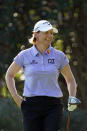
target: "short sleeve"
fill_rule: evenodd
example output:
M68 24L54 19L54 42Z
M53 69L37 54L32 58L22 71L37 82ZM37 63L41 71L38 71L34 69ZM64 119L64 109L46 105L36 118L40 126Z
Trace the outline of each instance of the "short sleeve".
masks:
M16 63L17 64L21 67L23 67L23 52L20 52L14 59L14 60Z
M69 60L66 55L62 52L61 57L61 62L60 69L64 68L65 66L65 65L69 63Z

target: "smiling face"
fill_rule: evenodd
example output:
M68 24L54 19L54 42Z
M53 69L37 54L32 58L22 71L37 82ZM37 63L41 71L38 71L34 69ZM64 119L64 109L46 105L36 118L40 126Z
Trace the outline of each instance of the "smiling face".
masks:
M44 44L44 46L48 47L51 43L53 40L53 29L50 30L45 32L41 32L41 31L38 33L36 33L34 34L36 39L37 39L36 44Z

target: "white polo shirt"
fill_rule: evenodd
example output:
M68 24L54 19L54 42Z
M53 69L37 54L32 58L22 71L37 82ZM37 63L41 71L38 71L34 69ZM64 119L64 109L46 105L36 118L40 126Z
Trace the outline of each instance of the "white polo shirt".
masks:
M25 80L23 95L24 96L28 97L39 96L45 96L58 97L62 97L63 95L63 94L60 88L58 83L58 79L60 71L60 69L64 68L65 65L69 63L69 61L65 54L62 52L58 50L57 50L50 46L46 51L42 54L38 51L34 45L30 48L22 51L14 58L14 60L21 68L22 66L24 70Z

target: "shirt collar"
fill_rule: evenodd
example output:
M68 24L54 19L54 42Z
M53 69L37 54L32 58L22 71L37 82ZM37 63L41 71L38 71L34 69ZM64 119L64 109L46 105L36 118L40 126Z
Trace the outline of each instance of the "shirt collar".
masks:
M36 56L40 54L40 53L35 46L34 44L32 47L32 52L34 56ZM51 50L51 44L48 48L47 50L46 48L46 52L45 50L44 54L49 55Z
M36 56L40 53L39 52L35 46L34 44L32 47L32 52L34 56Z

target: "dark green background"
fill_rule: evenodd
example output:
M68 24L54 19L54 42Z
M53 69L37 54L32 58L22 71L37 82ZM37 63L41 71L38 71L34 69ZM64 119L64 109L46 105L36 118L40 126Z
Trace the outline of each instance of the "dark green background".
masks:
M52 45L56 48L63 51L68 57L70 61L70 65L73 73L77 82L78 87L77 92L77 96L82 102L82 103L75 112L72 113L71 120L71 127L70 131L87 131L87 77L87 1L85 0L31 0L33 1L27 0L0 0L0 125L1 129L4 129L1 131L22 131L22 122L20 110L15 104L12 99L6 87L5 80L5 74L7 69L13 60L14 57L22 50L31 47L32 45L28 43L28 38L32 37L32 33L33 25L39 20L44 19L49 20L52 24L58 28L59 32L58 34L54 36L54 42ZM68 96L67 87L64 79L60 74L59 82L64 95L63 100L64 100L65 114L64 126L62 130L63 131L67 130L66 129L67 109L67 102ZM23 88L23 81L20 80L20 75L19 73L16 77L16 84L19 94L22 94Z

